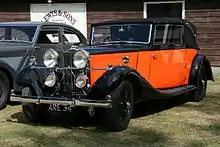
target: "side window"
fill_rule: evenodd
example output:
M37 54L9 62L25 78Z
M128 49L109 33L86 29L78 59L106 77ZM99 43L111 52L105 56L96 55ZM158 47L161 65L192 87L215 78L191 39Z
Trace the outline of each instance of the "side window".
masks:
M59 39L59 31L57 30L42 29L39 33L38 39L37 42L39 44L58 44L60 42Z
M166 24L162 25L156 25L155 29L154 40L154 45L167 46L167 47L174 46L178 47L179 46L183 46L184 44L184 26L182 25L175 25L169 24Z
M29 41L33 38L29 39L29 36L22 31L18 29L12 28L11 31L11 36L12 40L20 40Z
M0 28L0 40L5 40L8 36L6 38L6 34L5 36L6 32L5 30L7 29L4 28Z
M168 44L179 46L183 46L184 42L184 26L182 25L172 25L171 27L170 25L168 40Z
M63 39L66 44L71 44L78 45L82 42L81 41L78 35L75 31L70 29L64 28L64 32L62 38L63 36Z
M0 40L19 40L28 41L32 41L32 37L31 39L29 35L28 37L28 33L25 31L27 31L26 28L21 26L22 27L18 26L20 27L9 26L5 27L6 26L1 26L0 29Z
M167 34L166 36L167 33L168 25L157 25L155 26L154 37L154 42L153 40L154 45L165 45L166 44Z

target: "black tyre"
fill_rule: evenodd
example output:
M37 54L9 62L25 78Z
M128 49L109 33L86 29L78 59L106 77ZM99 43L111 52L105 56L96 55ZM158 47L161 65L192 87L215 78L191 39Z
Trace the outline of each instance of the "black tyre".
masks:
M4 72L0 71L0 109L1 111L4 107L5 108L7 100L8 100L9 96L9 88L10 88L9 84L9 80L7 76Z
M198 74L197 85L196 84L197 88L196 90L189 93L190 99L190 100L194 102L198 102L204 99L205 95L206 95L207 85L207 77L206 72L204 66L201 66L200 70Z
M22 109L25 116L28 121L32 123L36 123L44 120L44 119L48 118L49 114L48 108L50 107L48 105L40 104L39 105L32 103L22 103ZM32 90L28 95L34 95Z
M106 109L106 124L109 131L119 132L120 131L125 130L128 126L129 125L133 110L133 89L131 83L127 81L123 81L116 89L116 90L111 93L113 101L113 103L112 108Z

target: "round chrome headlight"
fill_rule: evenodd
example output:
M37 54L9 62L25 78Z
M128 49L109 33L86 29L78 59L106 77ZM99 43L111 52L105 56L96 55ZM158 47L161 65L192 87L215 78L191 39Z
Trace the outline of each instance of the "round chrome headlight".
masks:
M73 64L78 68L83 68L87 65L89 58L89 53L84 50L78 50L78 52L77 50L73 56Z
M51 73L49 74L48 74L44 82L45 85L49 87L53 87L56 83L56 74L55 73Z
M57 63L57 62L59 55L55 50L51 49L50 49L46 51L45 52L43 56L43 62L46 67L48 67L53 68Z
M80 75L78 76L77 76L75 80L75 84L78 88L82 88L86 86L88 77L84 75Z

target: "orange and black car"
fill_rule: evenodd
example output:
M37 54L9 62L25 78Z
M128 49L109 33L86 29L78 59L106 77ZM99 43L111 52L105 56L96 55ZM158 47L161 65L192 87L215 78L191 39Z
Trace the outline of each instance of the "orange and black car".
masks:
M21 71L18 79L18 84L23 87L22 95L12 95L11 101L25 102L22 105L25 116L31 121L35 122L42 119L48 115L50 111L60 111L69 112L74 107L86 108L91 116L102 118L107 127L111 130L116 131L121 131L128 127L133 110L134 105L143 101L153 99L161 99L170 98L175 96L182 95L188 98L192 101L201 101L205 97L208 79L214 81L210 64L208 60L204 54L199 53L200 49L197 42L196 33L196 26L187 20L170 18L156 18L154 19L118 20L98 23L91 25L91 33L89 45L79 45L64 49L59 53L54 49L49 49L45 51L42 63L35 62Z

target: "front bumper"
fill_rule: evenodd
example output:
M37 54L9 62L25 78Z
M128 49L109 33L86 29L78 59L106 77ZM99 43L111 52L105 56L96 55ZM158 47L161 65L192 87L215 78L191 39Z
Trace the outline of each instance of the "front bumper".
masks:
M86 107L97 107L106 108L110 108L112 107L112 103L111 100L94 100L82 99L66 98L50 97L46 97L30 96L26 96L16 95L12 94L10 98L11 101L16 102L34 103L37 104L54 104L69 105L73 107L81 106Z

